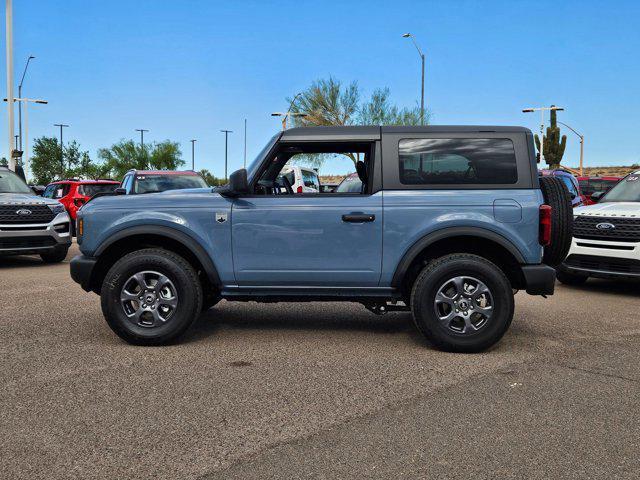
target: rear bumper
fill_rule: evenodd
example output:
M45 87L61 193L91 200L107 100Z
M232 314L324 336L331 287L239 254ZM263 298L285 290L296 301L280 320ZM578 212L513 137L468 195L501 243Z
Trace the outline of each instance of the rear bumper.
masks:
M78 255L73 258L70 263L70 272L71 278L83 288L87 292L91 291L91 282L93 271L97 262L97 259L82 255Z
M556 270L548 265L542 264L537 264L535 265L522 265L522 270L525 281L526 289L526 293L533 295L551 295L554 293L556 274Z

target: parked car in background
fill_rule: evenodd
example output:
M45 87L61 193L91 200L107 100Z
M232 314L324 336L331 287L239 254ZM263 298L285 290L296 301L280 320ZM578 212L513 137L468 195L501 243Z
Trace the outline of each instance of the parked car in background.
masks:
M112 192L119 186L119 182L112 180L89 180L67 179L50 183L45 189L42 195L45 198L53 199L59 201L65 208L71 219L71 225L72 233L75 237L75 220L77 215L77 211L95 195L105 193Z
M116 190L117 194L126 194L124 195L154 193L173 190L199 188L207 188L209 187L200 174L194 171L142 170L130 170L125 175L120 185Z
M591 198L592 194L598 192L602 195L607 192L617 184L623 177L611 176L594 177L584 176L579 176L577 179L581 190L587 201L585 203L587 206L596 202Z
M541 170L540 173L543 176L552 176L560 179L566 186L571 196L571 200L573 208L585 205L588 200L581 190L577 179L574 175L567 171L562 169L556 169L554 170Z
M345 177L342 181L336 188L334 191L336 193L361 193L363 184L359 177L357 173L353 173Z
M567 258L559 269L557 276L562 283L573 285L582 284L590 277L617 278L627 278L640 279L640 169L624 178L606 193L602 197L597 204L583 207L575 210L572 244Z
M0 166L0 256L13 255L39 255L45 263L62 262L65 258L71 243L70 226L70 220L63 205L56 200L39 197L34 192L20 177L6 167Z
M285 166L281 173L289 182L295 193L319 193L321 189L318 173L316 170L293 165L294 166Z

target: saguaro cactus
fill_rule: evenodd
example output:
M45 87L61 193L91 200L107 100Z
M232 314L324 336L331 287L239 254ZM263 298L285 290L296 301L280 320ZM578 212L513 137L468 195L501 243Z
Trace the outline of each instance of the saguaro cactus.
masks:
M560 129L557 125L557 110L551 110L550 113L551 124L547 129L543 139L544 140L543 151L544 157L550 169L554 169L559 168L566 146L566 135L560 136ZM540 151L540 137L536 134L534 140L539 153Z

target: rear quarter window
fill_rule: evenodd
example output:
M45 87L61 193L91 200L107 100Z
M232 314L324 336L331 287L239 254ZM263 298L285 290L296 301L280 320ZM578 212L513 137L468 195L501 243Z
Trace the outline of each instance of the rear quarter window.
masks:
M518 173L515 150L512 140L500 138L431 138L427 139L414 138L399 140L399 179L403 185L466 185L515 184L518 180Z

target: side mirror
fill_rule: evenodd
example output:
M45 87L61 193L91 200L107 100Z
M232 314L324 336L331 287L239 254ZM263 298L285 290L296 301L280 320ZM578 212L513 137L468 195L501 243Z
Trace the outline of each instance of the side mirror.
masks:
M121 187L119 187L115 189L114 192L115 195L126 195L127 193L126 189Z
M247 170L243 168L238 170L234 172L230 175L228 185L219 190L219 193L225 196L238 196L244 194L249 193L249 188L247 176Z
M596 203L601 200L605 192L595 192L591 194L590 199L594 202Z

